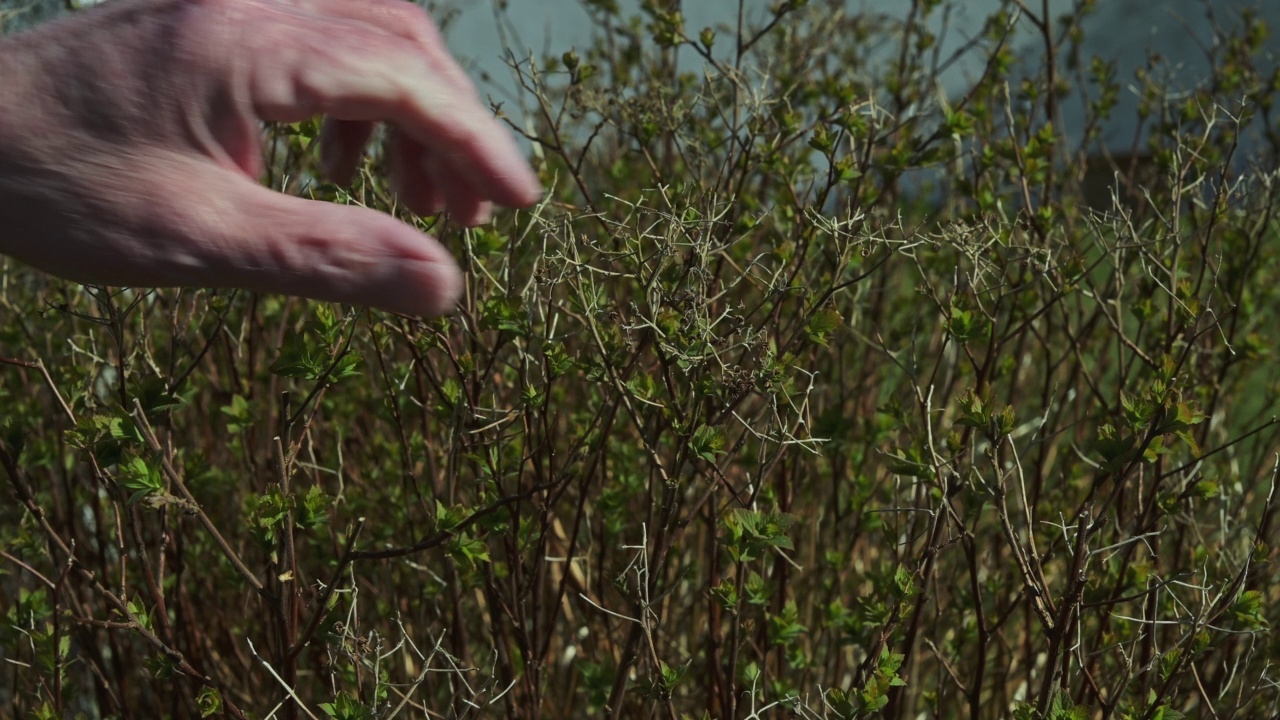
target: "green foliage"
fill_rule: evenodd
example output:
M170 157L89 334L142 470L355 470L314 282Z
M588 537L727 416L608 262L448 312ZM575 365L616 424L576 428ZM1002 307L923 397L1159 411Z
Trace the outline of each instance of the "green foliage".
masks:
M343 328L333 311L326 305L316 305L315 310L315 319L308 323L302 332L286 334L277 359L270 365L270 371L280 376L314 381L323 379L334 382L359 375L360 356L350 351L342 337Z
M897 674L904 660L903 655L890 653L887 648L881 650L871 678L864 688L855 692L836 689L829 691L826 700L834 717L843 720L851 720L873 716L885 708L889 701L889 693L892 688L905 687L907 683Z
M130 504L141 498L154 493L158 493L164 491L164 482L158 469L152 464L147 463L143 458L135 457L120 466L120 472L124 486L135 493L130 497Z
M785 534L795 522L795 518L786 515L774 513L767 514L735 508L724 519L725 534L724 545L730 556L736 562L748 562L759 559L769 548L778 548L791 551L795 547Z
M345 691L338 694L333 703L321 703L319 708L334 720L374 720L375 714Z
M1189 94L1169 95L1157 59L1132 78L1080 51L1087 1L1044 19L1031 4L1005 3L962 51L976 72L962 94L940 98L941 24L960 4L922 0L905 19L848 12L844 3L780 1L738 23L694 28L679 2L648 0L635 14L613 0L587 0L596 35L515 63L523 92L502 111L533 148L547 202L474 229L404 213L385 179L386 150L373 150L350 190L318 181L317 121L269 127L267 183L296 195L396 212L456 249L469 278L457 313L429 320L241 292L80 288L7 263L0 295L0 482L10 500L0 505L0 707L18 717L515 717L1090 718L1269 717L1276 714L1280 591L1274 576L1280 266L1276 138L1241 147L1247 132L1271 132L1278 81L1256 23L1209 46L1212 70ZM1145 129L1131 157L1114 157L1099 142L1134 90ZM1088 112L1082 138L1066 132L1067 103Z

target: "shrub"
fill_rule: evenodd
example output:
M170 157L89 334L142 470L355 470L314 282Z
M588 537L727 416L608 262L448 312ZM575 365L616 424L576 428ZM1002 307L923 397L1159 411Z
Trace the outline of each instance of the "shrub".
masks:
M1225 38L1210 81L1185 98L1143 85L1147 159L1123 168L1106 208L1083 203L1082 183L1100 161L1093 139L1122 83L1102 62L1072 56L1089 2L1059 20L1008 4L966 48L985 70L961 97L939 98L932 26L941 5L920 1L905 20L844 13L842 4L786 0L743 28L690 28L672 3L648 2L636 17L591 0L599 31L590 47L514 63L529 124L520 123L551 192L542 206L466 231L441 218L404 217L450 242L469 272L459 313L436 321L236 292L80 288L9 265L0 289L4 419L0 464L13 501L0 508L2 701L23 717L513 717L1096 718L1259 717L1277 714L1274 581L1278 289L1275 76L1262 73L1265 32ZM270 185L317 198L398 211L374 155L350 191L315 181L311 122L271 127ZM1022 23L1045 30L1040 67L1017 72L1009 33ZM1096 120L1075 143L1055 121L1060 103L1086 97ZM1259 128L1270 137L1239 157L1241 134Z

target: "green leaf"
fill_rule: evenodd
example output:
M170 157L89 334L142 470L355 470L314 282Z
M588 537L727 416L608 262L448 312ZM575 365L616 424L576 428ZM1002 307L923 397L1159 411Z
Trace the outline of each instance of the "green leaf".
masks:
M673 668L664 661L659 661L662 686L668 693L676 687L683 678L689 666L688 664L678 667Z
M148 416L154 415L161 412L178 408L186 404L186 398L169 392L167 384L164 380L158 377L148 377L144 381L132 383L132 394L139 402Z
M271 373L284 377L314 380L320 377L328 367L330 360L327 353L317 346L307 341L303 333L291 333L286 335L278 357L269 368Z
M348 351L338 359L330 373L329 377L332 381L336 381L357 376L361 374L357 368L362 358L358 353Z
M1059 690L1054 696L1049 709L1047 720L1087 720L1090 715L1086 707L1075 705L1065 691Z
M965 395L960 398L959 402L961 414L957 420L957 424L984 431L988 426L990 417L985 402L970 388Z
M727 534L725 541L727 551L736 561L747 562L760 558L769 548L793 549L793 544L785 534L795 522L795 518L789 515L777 513L766 514L756 511L741 508L734 508L725 519L724 524Z
M1183 442L1191 452L1194 457L1198 458L1203 454L1200 447L1194 437L1189 431L1184 430L1174 431L1174 436Z
M722 452L726 441L723 431L716 427L703 425L696 430L690 440L689 445L694 455L711 463L715 463L718 455Z
M1187 716L1180 711L1172 709L1167 705L1161 705L1154 710L1150 716L1151 720L1183 720Z
M223 705L221 695L217 689L206 686L203 686L197 696L196 701L197 707L201 717L208 717L216 714L222 711Z
M321 526L328 522L328 512L333 500L318 486L312 485L303 496L295 514L295 524L299 529L308 530Z
M1248 590L1241 593L1237 599L1232 609L1233 616L1237 624L1248 630L1259 630L1270 626L1263 613L1264 603L1264 596L1262 592L1257 590Z
M810 318L806 326L806 335L812 341L824 346L827 346L827 336L841 326L842 318L837 311L831 308L825 308L814 313Z
M489 330L509 331L522 336L526 334L527 326L526 318L520 298L510 298L498 296L489 298L483 305L480 320L480 327Z
M808 628L799 622L799 611L794 600L789 598L780 614L769 614L768 618L769 624L769 637L771 642L778 645L789 646L808 632Z
M254 419L252 407L248 400L242 395L236 394L232 398L230 403L221 407L220 412L230 418L226 425L227 431L231 434L238 434L252 427Z
M566 374L574 367L574 360L568 353L563 343L557 342L549 345L545 350L544 355L552 377L558 377Z
M438 500L436 500L435 524L437 532L448 532L462 523L467 516L465 509L461 508L450 508L446 506Z
M890 456L892 459L889 465L890 472L903 476L927 479L932 478L934 474L934 468L924 461L920 451L914 448L910 448L904 451L899 449L896 456Z
M895 570L894 582L898 592L904 598L910 597L915 594L914 580L911 572L901 565Z
M462 533L450 540L447 551L450 556L460 565L467 568L473 568L481 564L490 562L487 544L482 540L474 537L467 533Z
M748 576L743 586L743 590L746 596L747 603L756 606L765 606L770 603L772 596L772 590L769 585L759 573L752 571Z
M176 664L169 656L162 654L158 654L150 657L144 662L144 666L151 674L154 679L159 680L169 680L179 675L179 670Z
M275 542L276 534L276 528L283 524L292 506L292 498L284 496L275 486L264 493L249 496L245 503L250 527L257 529L260 539L265 543Z
M1113 426L1107 424L1098 428L1098 437L1095 443L1095 449L1103 459L1105 467L1110 470L1118 470L1128 464L1136 455L1136 443L1137 439L1135 435L1120 436Z
M134 457L126 463L122 464L119 469L122 483L127 488L136 492L128 502L132 503L150 494L164 491L164 481L158 468L140 457Z
M361 704L344 690L336 696L334 702L322 704L318 707L334 720L374 720L373 712Z
M726 578L717 585L712 587L710 591L712 596L721 607L731 612L736 612L736 608L739 601L739 597L734 583L731 578Z

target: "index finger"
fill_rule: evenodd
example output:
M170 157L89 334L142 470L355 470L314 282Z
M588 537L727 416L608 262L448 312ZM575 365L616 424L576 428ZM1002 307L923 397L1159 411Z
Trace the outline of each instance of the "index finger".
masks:
M436 68L419 43L359 22L323 18L300 12L284 22L266 23L255 29L256 41L251 44L250 94L256 111L262 119L292 122L323 113L342 120L388 120L426 147L494 201L509 206L528 206L539 199L542 187L508 132L468 89L460 89Z
M368 24L382 31L402 37L417 44L435 72L460 92L475 96L474 87L465 72L448 51L440 32L426 11L409 0L293 0L295 6L324 17L354 21Z

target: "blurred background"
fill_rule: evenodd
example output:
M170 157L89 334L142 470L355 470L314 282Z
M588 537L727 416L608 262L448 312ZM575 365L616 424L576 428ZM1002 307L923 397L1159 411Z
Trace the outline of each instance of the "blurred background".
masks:
M1214 37L1237 35L1247 23L1265 23L1273 50L1268 59L1273 69L1280 51L1280 0L1094 0L1094 11L1083 20L1083 59L1096 57L1115 64L1115 75L1124 90L1099 140L1108 153L1126 158L1143 144L1137 118L1138 92L1134 77L1143 68L1174 94L1191 91L1206 80L1213 54L1222 52ZM511 64L557 57L573 47L586 47L598 29L593 19L594 6L617 4L626 17L641 16L641 0L427 0L425 6L444 30L449 46L485 93L516 119L521 115ZM1044 56L1035 19L1046 13L1053 19L1070 12L1083 0L944 0L927 17L937 38L937 57L942 65L940 95L954 97L979 78L985 59L964 49L979 35L991 15L1006 9L1014 24L1014 44L1024 62L1023 73L1035 73ZM748 26L759 27L770 18L773 0L662 0L681 7L687 32L694 36L705 26L723 33L734 33L741 8ZM0 0L0 27L11 33L98 1L54 0ZM922 0L809 0L832 5L832 12L861 13L884 19L884 27L896 27L923 5ZM1077 138L1085 114L1082 99L1078 95L1061 104L1062 130L1068 138ZM1262 141L1260 128L1242 134L1242 156ZM701 60L689 47L681 47L677 60L694 71ZM884 61L890 61L896 37L883 37ZM721 43L713 52L727 57L732 47Z
M1273 69L1280 51L1280 3L1275 0L1095 0L1095 9L1082 23L1084 42L1081 55L1115 63L1115 76L1125 88L1144 67L1175 93L1189 91L1207 79L1212 54L1221 50L1213 38L1240 33L1247 22L1265 23L1274 49L1269 59ZM597 26L592 22L592 0L430 0L424 4L443 27L450 47L493 101L503 102L507 112L520 112L509 62L557 56L573 48L586 46ZM1037 28L1027 15L1057 17L1071 12L1082 0L944 0L929 16L930 30L938 36L937 55L948 67L940 75L943 93L955 97L980 76L984 59L963 50L979 34L990 16L1003 8L1016 15L1014 45L1032 72L1043 56ZM742 9L748 24L758 26L768 19L773 0L662 0L679 5L687 32L696 35L704 26L731 33ZM73 7L97 4L72 0L0 0L0 27L11 32L56 17ZM1136 125L1137 92L1123 92L1101 139L1111 153L1127 154L1140 140ZM924 4L919 0L810 0L830 3L835 11L882 16L889 24L900 23ZM1077 131L1084 115L1078 96L1062 105L1064 130L1070 139ZM609 0L627 15L641 15L641 0ZM684 47L680 59L694 70L700 58ZM897 39L881 38L887 63ZM724 42L714 52L727 56L731 48ZM1243 139L1246 143L1260 141L1256 133ZM508 46L515 58L503 53Z
M1097 0L1095 9L1082 23L1084 42L1081 55L1115 63L1115 76L1125 88L1144 67L1174 92L1187 92L1207 80L1212 53L1221 51L1213 38L1238 34L1245 29L1247 12L1270 29L1271 68L1280 52L1280 2L1273 0ZM506 41L520 60L558 55L574 47L584 47L594 30L590 2L583 0L512 0L505 2L448 1L427 3L446 29L451 48L497 100L513 100L515 84L501 49ZM1046 11L1054 18L1071 12L1080 0L1028 0L1022 3L1005 0L966 0L942 3L930 16L930 30L938 36L938 58L952 63L940 75L945 93L953 98L972 85L982 73L984 59L963 49L981 33L989 17L1003 8L1039 16ZM687 34L695 35L704 27L731 32L741 6L750 25L759 26L768 20L774 0L687 0L681 4ZM1127 153L1135 143L1137 92L1123 92L1101 139L1112 153ZM836 0L830 4L847 12L881 16L892 24L905 20L920 0ZM1016 21L1014 46L1032 73L1044 54L1036 26L1025 15ZM1083 106L1077 101L1062 106L1065 133L1072 138L1083 121ZM640 0L618 0L624 14L640 15ZM700 59L686 47L681 57L693 70ZM888 63L896 38L881 38ZM732 50L727 42L716 48L716 54L727 56Z

